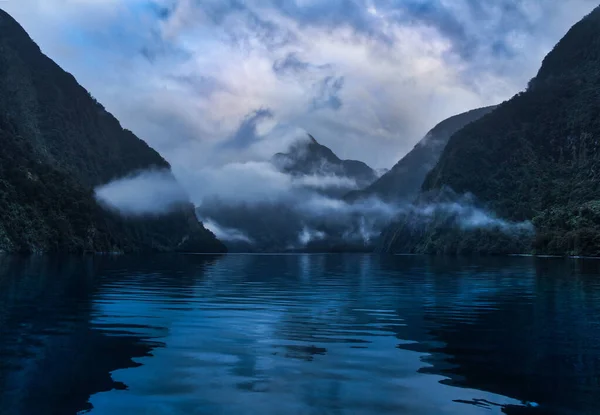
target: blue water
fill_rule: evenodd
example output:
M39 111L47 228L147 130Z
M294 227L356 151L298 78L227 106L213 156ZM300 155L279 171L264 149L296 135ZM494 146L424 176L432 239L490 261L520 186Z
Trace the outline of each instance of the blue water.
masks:
M142 257L0 257L0 414L255 414L564 414L600 414L600 261L518 258L472 259L354 255L229 255L218 257L192 255Z

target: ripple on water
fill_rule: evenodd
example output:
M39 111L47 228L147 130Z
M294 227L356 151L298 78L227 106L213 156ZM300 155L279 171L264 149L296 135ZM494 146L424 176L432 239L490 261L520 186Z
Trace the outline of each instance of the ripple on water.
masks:
M302 414L543 414L594 414L598 408L594 396L600 377L600 288L597 270L577 268L563 261L549 265L531 258L473 260L347 255L250 256L232 255L215 258L190 256L92 258L63 261L41 260L0 267L0 293L0 387L0 413L8 415L26 413L74 413L83 409L95 414L141 413L148 414L240 414L271 413Z

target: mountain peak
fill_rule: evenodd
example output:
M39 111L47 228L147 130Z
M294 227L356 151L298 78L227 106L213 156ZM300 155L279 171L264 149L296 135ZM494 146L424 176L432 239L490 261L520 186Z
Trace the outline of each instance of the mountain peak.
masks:
M307 134L311 144L319 144L315 138L309 133Z
M378 175L373 169L361 161L353 160L342 160L328 147L319 143L311 134L307 134L308 140L301 140L293 144L286 153L278 153L273 156L272 162L282 172L295 176L335 176L349 179L357 183L355 188L360 188L368 185L377 179ZM347 191L352 188L344 190Z
M595 75L600 64L600 32L598 29L600 26L600 5L589 14L573 26L545 58L537 75L531 82L534 87L541 82L548 80L554 77L576 76L581 81L585 81L588 77L583 74Z

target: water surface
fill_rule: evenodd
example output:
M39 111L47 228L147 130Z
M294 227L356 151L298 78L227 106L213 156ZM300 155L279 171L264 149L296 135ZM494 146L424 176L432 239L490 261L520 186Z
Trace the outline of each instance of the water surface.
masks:
M220 257L183 255L143 257L27 258L0 256L0 415L25 414L331 414L600 414L600 261L522 258L464 259L354 255L228 255Z

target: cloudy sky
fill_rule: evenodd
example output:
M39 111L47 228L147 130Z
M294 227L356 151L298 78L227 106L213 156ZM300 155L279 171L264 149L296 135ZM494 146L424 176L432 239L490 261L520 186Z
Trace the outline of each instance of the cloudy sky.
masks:
M571 26L599 4L595 0L161 0L4 0L0 6L13 15L48 55L68 71L128 127L160 151L178 171L191 171L199 167L235 161L261 160L284 148L302 130L308 131L342 157L360 159L377 168L390 167L415 144L422 135L441 119L476 107L498 103L523 89L539 67L543 57Z

